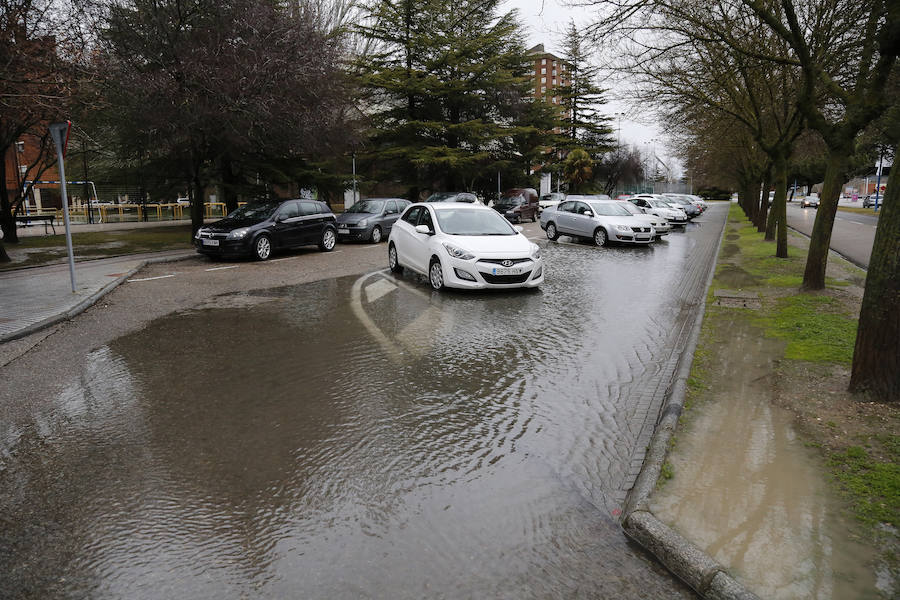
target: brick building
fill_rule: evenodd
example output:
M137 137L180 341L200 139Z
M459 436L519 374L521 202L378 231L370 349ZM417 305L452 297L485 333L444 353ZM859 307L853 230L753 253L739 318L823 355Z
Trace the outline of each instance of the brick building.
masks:
M545 51L543 44L539 44L528 50L528 55L534 60L534 93L535 97L549 103L559 105L564 115L568 116L568 111L565 107L565 101L559 94L559 89L571 84L567 62L551 53Z

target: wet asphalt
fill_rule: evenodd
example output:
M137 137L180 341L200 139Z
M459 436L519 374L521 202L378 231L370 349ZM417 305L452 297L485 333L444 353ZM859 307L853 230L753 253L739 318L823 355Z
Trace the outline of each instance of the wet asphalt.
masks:
M385 272L386 245L340 245L338 253L295 252L268 263L215 263L200 259L150 267L74 321L19 342L15 354L1 354L0 381L0 598L282 598L524 598L578 597L689 598L692 593L623 536L616 520L637 470L683 342L686 320L697 309L728 206L716 205L695 223L652 246L597 248L562 237L559 244L542 240L549 276L539 291L432 294L423 277ZM530 224L525 233L538 240L542 231Z

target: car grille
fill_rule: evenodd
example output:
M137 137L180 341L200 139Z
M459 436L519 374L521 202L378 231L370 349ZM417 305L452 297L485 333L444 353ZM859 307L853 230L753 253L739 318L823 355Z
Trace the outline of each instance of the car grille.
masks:
M513 264L517 264L527 262L531 260L530 258L517 258L515 259L479 259L478 262L482 262L486 263L502 265L504 261L508 261Z
M522 283L528 280L528 279L531 274L531 270L525 273L517 275L495 275L484 273L480 273L486 282L492 284L511 284Z
M204 232L199 236L200 238L226 240L228 234L226 233Z
M632 227L631 229L635 232L644 232L648 233L652 230L651 229L650 227Z

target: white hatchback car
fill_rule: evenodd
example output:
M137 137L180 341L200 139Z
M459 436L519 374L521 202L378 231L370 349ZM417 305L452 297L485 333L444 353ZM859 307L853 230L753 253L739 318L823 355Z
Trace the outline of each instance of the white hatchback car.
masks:
M408 268L427 276L433 289L438 290L447 287L470 289L528 287L536 287L544 281L543 262L540 248L521 234L521 227L514 227L498 212L483 205L463 203L419 203L409 206L392 228L388 243L388 259L391 270L396 273Z

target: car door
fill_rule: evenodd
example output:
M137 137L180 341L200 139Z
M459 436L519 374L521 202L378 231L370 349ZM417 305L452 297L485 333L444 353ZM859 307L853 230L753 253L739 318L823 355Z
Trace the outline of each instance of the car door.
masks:
M431 235L424 233L420 233L413 229L410 246L410 263L413 268L427 274L428 264L431 255L429 247ZM426 225L431 233L435 232L431 210L429 207L421 207L422 211L420 213L417 225Z
M556 223L557 231L567 234L572 234L574 225L572 211L574 208L575 202L573 201L561 202L557 207Z
M414 245L414 237L416 233L414 229L424 208L420 206L414 206L405 212L396 223L392 239L396 249L400 263L407 266L413 266L413 260L411 257L411 252Z
M301 225L298 244L310 244L319 243L322 236L325 220L325 216L320 210L318 202L305 200L299 202L300 206L300 211Z
M572 214L572 231L574 235L585 237L592 237L595 224L593 217L593 212L585 202L575 202L574 211Z
M279 208L275 218L275 223L273 227L273 241L276 247L293 247L299 245L302 225L299 208L299 204L296 200L283 203Z
M390 199L386 204L384 215L382 218L382 227L385 235L389 234L400 215L400 211L396 201Z

